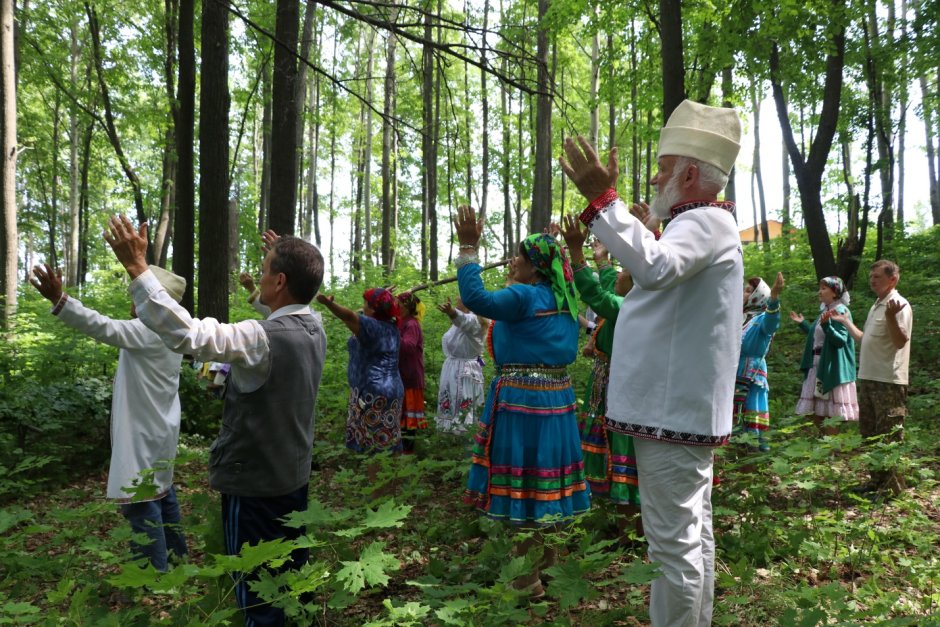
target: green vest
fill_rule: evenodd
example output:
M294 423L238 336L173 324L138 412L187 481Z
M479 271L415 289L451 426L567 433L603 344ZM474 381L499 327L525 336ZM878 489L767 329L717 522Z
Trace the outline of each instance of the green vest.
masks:
M856 381L855 342L844 325L831 319L822 324L825 337L820 353L816 376L821 382L822 392L828 392L839 385ZM819 317L811 324L804 320L799 327L808 334L800 366L805 378L813 365L813 348L815 328L819 322ZM838 312L846 315L852 321L851 312L842 304L835 307Z

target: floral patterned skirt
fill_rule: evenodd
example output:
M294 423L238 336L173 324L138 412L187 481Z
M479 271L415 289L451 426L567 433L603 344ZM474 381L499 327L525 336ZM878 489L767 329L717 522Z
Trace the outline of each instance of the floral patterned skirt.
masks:
M458 434L467 433L476 423L484 403L483 376L482 365L475 359L461 359L448 357L445 361L441 372L436 420L438 430Z
M346 446L356 452L373 454L385 451L397 452L402 450L400 420L403 400L399 397L392 398L353 388L350 392L346 430Z

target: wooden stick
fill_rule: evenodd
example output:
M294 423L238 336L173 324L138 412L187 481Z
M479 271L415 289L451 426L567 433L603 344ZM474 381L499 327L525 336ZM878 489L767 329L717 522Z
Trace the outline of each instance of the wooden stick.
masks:
M453 282L457 280L457 276L453 276L443 279L423 284L410 288L408 291L412 293L418 291L427 289L441 285ZM482 266L481 271L485 271L491 269L507 265L511 262L511 258L491 263Z

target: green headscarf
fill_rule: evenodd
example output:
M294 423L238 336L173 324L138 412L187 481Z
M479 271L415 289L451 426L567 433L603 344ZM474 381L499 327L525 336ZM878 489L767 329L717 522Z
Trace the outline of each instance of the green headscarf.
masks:
M535 266L536 270L549 279L558 310L568 309L573 318L577 321L578 309L578 298L574 287L572 270L566 254L553 237L546 234L533 234L523 240L522 247L531 263Z

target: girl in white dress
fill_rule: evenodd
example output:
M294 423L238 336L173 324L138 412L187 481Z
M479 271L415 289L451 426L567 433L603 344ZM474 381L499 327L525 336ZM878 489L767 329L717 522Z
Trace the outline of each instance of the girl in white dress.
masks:
M481 359L488 321L470 312L458 297L455 308L450 299L436 308L450 317L452 324L442 338L442 346L445 359L440 376L439 393L436 421L439 430L456 434L464 434L475 427L484 399L482 363Z

